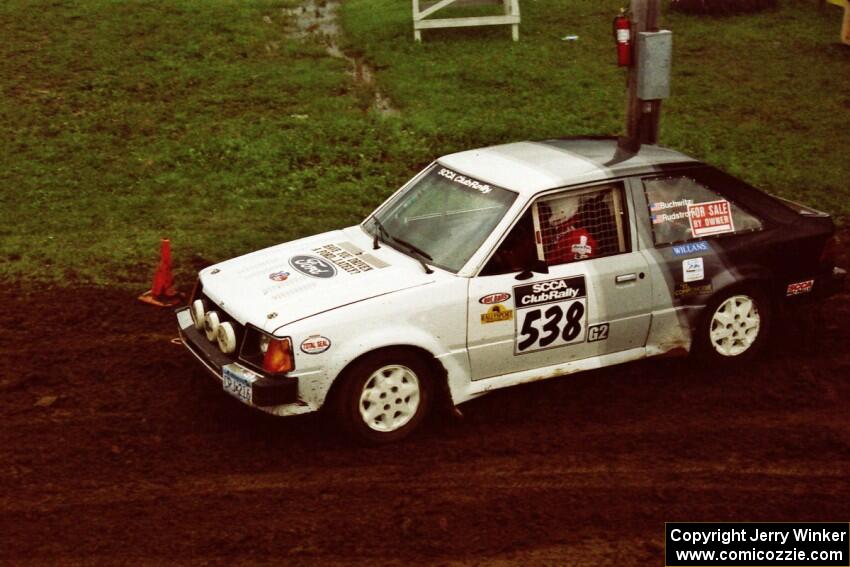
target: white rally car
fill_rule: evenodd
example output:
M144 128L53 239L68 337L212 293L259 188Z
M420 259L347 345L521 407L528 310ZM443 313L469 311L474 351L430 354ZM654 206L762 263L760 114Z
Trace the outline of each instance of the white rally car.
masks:
M583 138L516 143L448 155L429 165L359 225L274 246L203 269L189 305L176 311L183 342L233 396L247 404L280 417L316 411L327 404L350 433L369 442L394 441L412 432L436 401L451 407L499 388L659 355L697 351L714 365L750 358L762 347L773 316L788 302L827 294L842 281L843 271L834 267L834 224L827 214L770 196L679 152L646 145L635 155L621 152L615 139Z

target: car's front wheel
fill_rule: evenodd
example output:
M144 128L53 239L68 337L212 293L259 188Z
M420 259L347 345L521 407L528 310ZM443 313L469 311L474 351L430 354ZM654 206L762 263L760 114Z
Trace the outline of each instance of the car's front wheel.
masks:
M423 420L431 404L432 384L428 366L417 354L401 349L387 349L366 356L354 362L341 377L342 382L336 392L335 406L337 418L343 429L357 440L375 444L397 441L409 435Z
M699 352L706 359L721 364L736 363L750 360L756 356L767 341L771 319L771 311L769 302L763 293L755 289L743 288L723 293L713 299L707 307L697 339Z

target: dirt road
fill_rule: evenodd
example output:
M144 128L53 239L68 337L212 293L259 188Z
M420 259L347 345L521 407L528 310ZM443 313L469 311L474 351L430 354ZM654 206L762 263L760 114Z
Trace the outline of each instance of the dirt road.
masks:
M464 405L465 420L430 424L423 433L399 445L378 449L355 448L342 441L321 417L277 420L249 410L222 392L181 347L170 343L176 328L171 314L142 305L124 293L88 290L19 293L10 285L0 294L0 349L4 363L0 376L0 561L11 563L127 563L268 561L419 563L541 562L579 564L662 565L663 522L674 520L849 520L850 512L850 293L837 296L819 308L796 311L783 321L769 354L752 368L724 374L680 360L646 361L495 393ZM841 262L850 264L846 243Z

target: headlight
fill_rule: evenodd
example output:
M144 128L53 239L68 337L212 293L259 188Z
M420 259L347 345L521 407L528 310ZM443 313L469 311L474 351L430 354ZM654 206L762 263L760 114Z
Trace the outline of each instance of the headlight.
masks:
M261 333L259 337L259 349L264 355L267 351L271 338L270 336Z
M217 338L217 335L220 323L218 315L216 311L209 311L204 318L204 328L207 339L214 342Z

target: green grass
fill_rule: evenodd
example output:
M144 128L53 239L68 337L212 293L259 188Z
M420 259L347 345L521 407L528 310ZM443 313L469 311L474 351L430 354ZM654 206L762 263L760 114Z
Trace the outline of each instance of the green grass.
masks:
M675 32L672 96L663 107L661 142L715 164L771 192L798 199L840 215L850 214L850 48L838 44L841 13L837 8L820 13L812 2L785 0L780 9L752 15L721 18L666 13L662 24ZM615 66L610 21L623 2L610 0L527 0L522 3L521 42L511 43L508 28L425 31L423 46L413 45L409 6L395 0L348 0L342 11L351 46L382 70L378 83L438 152L528 138L586 134L620 134L624 118L624 72ZM569 34L579 35L579 41L570 42L560 39Z
M609 21L620 4L606 0L524 0L520 43L511 42L507 28L426 32L424 45L413 44L409 3L401 0L347 0L341 12L349 49L375 64L378 85L402 112L399 118L382 118L369 110L369 94L346 74L346 62L328 57L321 45L289 39L281 9L296 0L52 1L8 0L0 5L0 252L0 277L36 281L78 281L144 287L155 264L160 235L171 237L181 283L186 287L196 266L304 235L355 223L418 168L440 153L506 141L562 135L619 133L622 120L624 75L614 64ZM850 215L850 49L837 45L841 11L818 12L813 2L785 1L777 12L723 19L668 15L664 22L676 32L673 96L663 107L662 142L717 164L766 189L839 214ZM578 42L563 42L561 36L578 33Z

